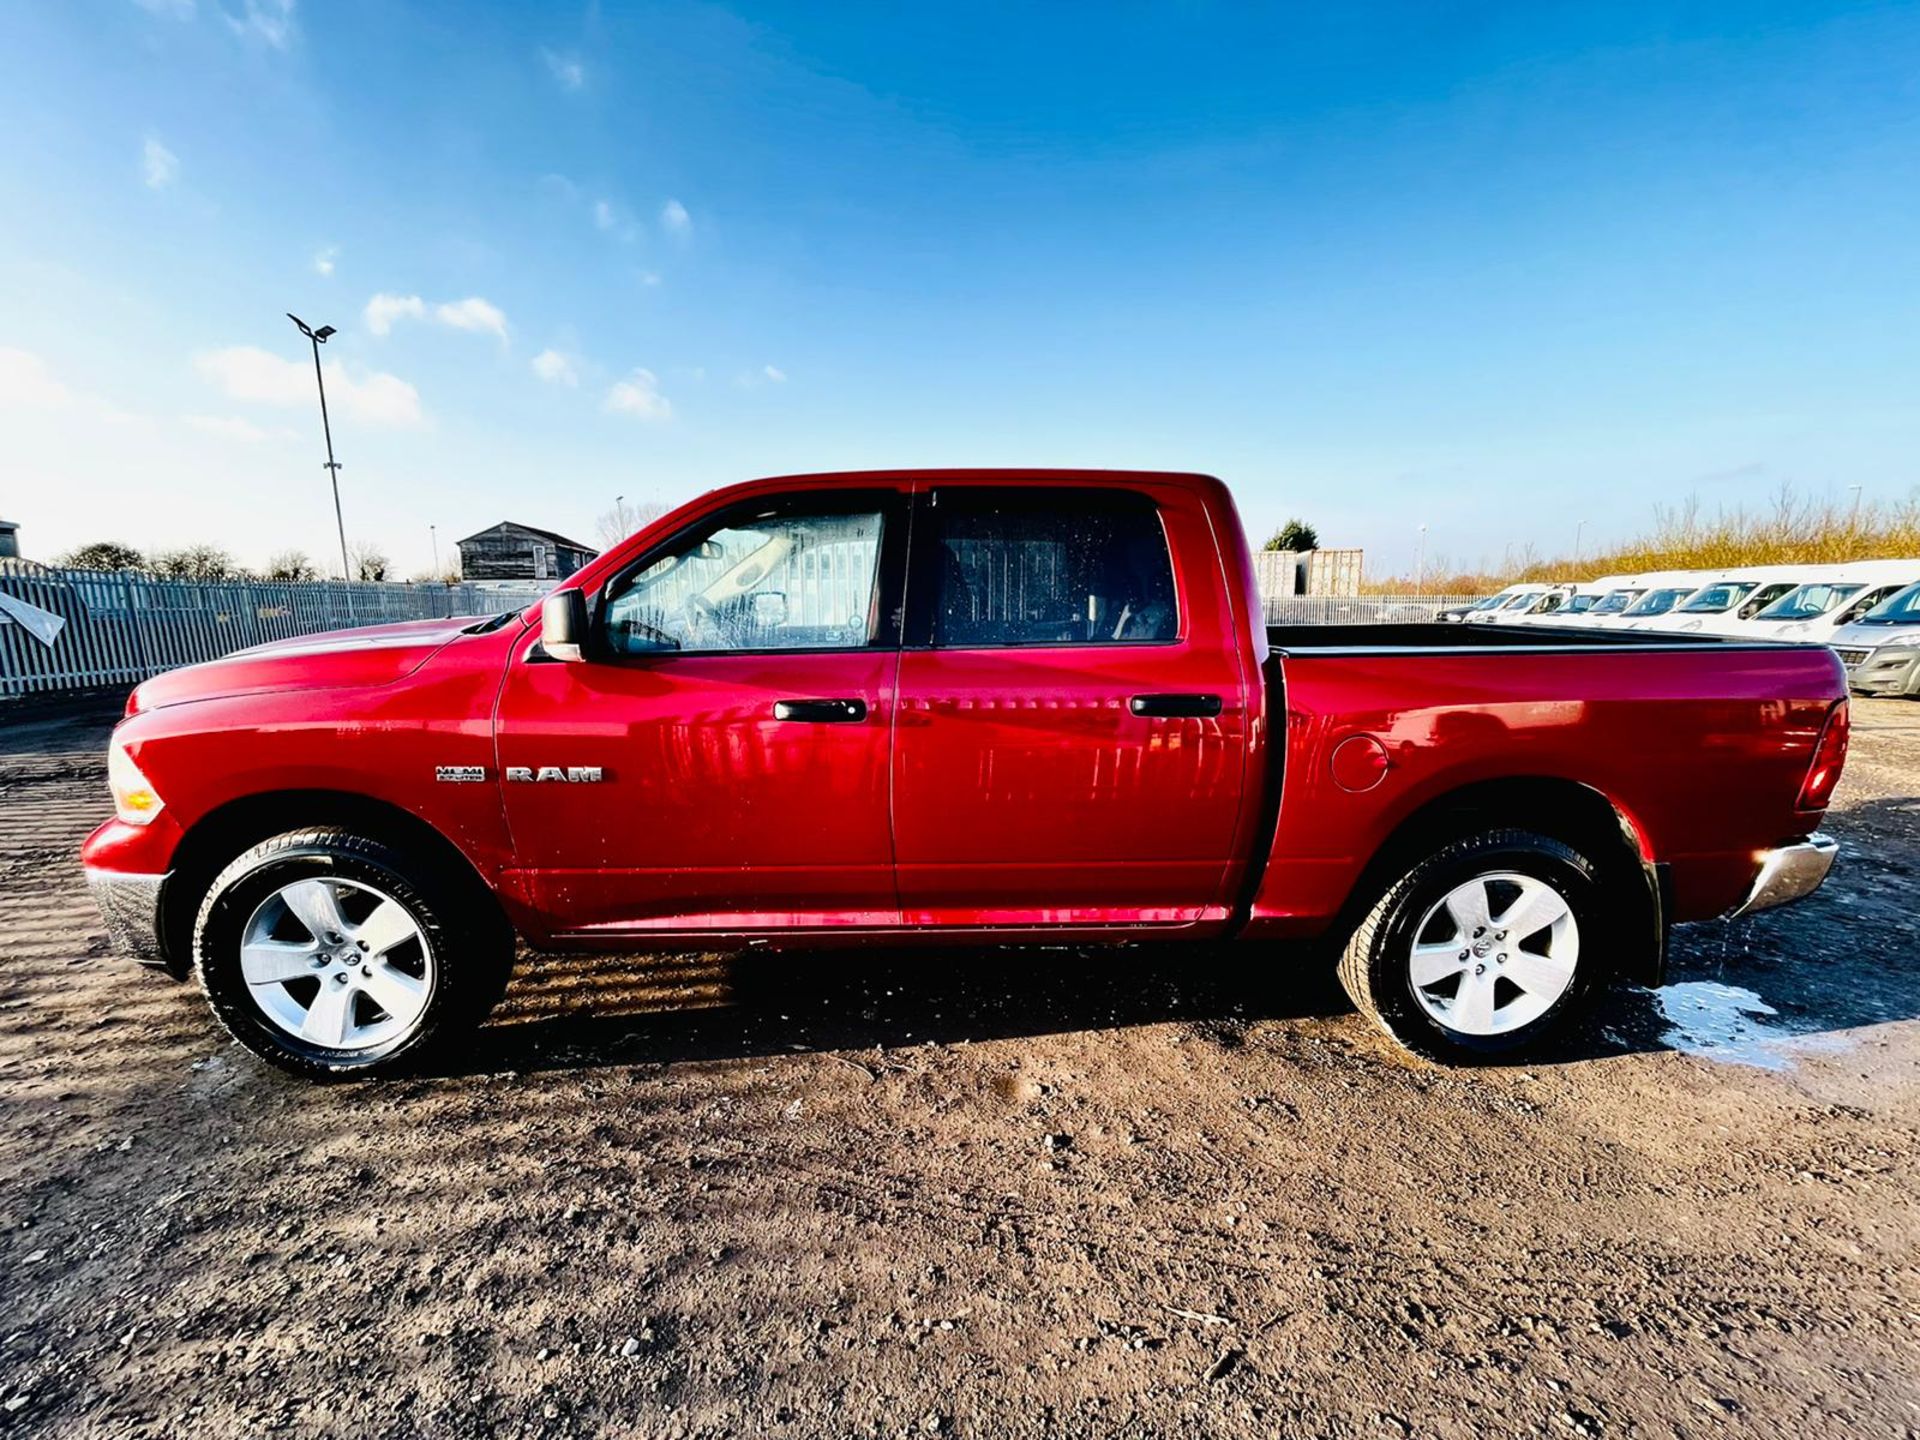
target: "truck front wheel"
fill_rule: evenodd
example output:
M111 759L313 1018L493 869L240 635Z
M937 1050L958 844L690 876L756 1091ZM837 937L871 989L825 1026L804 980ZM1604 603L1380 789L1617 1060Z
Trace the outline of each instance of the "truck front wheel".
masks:
M373 839L327 827L280 835L249 848L215 879L200 907L193 936L201 984L218 1019L243 1046L284 1069L311 1078L389 1073L417 1060L436 1043L476 1026L500 995L512 957L509 937L482 918L448 878Z
M1454 841L1409 869L1387 889L1353 933L1340 959L1339 978L1358 1009L1405 1046L1432 1058L1457 1061L1509 1054L1534 1044L1572 1015L1591 994L1602 969L1602 892L1592 861L1561 841L1521 830L1494 830Z

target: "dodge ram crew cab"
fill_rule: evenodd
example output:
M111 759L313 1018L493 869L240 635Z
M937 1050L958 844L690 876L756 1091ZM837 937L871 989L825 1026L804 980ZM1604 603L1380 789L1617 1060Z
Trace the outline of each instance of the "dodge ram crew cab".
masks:
M525 614L380 626L264 646L152 678L133 692L108 754L115 815L84 843L87 876L120 946L181 978L195 971L217 1017L243 1045L298 1074L381 1073L462 1040L501 994L520 935L537 951L982 942L1050 945L1229 939L1280 965L1318 949L1277 943L1325 938L1356 1006L1406 1045L1437 1058L1475 1059L1536 1043L1613 981L1658 982L1670 923L1742 914L1803 896L1823 880L1836 847L1816 831L1844 764L1849 722L1840 662L1824 647L1541 627L1266 627L1243 529L1225 486L1206 476L1164 473L908 471L755 480L690 502L598 558Z

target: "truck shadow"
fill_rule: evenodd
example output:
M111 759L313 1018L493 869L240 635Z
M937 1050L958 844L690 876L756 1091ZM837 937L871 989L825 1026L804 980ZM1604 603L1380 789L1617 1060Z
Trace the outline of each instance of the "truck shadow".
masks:
M523 954L508 1000L468 1047L435 1066L443 1074L765 1058L810 1051L859 1052L1169 1023L1195 1025L1223 1045L1245 1044L1259 1021L1302 1021L1357 1041L1368 1035L1334 978L1328 947L1195 944L1133 949L888 948L654 956ZM1801 904L1735 924L1679 927L1665 987L1618 987L1554 1045L1525 1057L1528 1066L1564 1064L1669 1049L1764 1068L1788 1068L1800 1054L1846 1047L1848 1030L1920 1017L1920 922L1911 905L1920 799L1871 801L1834 816L1845 858L1822 891Z
M1115 949L878 949L657 956L524 955L507 1002L466 1053L441 1064L441 1070L479 1072L769 1057L807 1051L859 1052L1175 1022L1206 1024L1224 1035L1269 1015L1334 1016L1350 1008L1324 962L1279 965L1269 950L1255 964L1225 945Z

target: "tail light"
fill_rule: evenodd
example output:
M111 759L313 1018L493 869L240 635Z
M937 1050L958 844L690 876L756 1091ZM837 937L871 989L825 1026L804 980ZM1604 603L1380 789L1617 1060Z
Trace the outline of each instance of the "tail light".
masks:
M1815 748L1812 760L1797 802L1797 808L1804 811L1819 810L1827 807L1843 771L1850 737L1849 703L1843 698L1830 711Z

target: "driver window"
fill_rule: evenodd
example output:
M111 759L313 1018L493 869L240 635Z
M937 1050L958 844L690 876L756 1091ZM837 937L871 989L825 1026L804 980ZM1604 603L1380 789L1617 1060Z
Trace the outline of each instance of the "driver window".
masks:
M738 516L683 542L616 585L606 605L606 636L615 654L857 648L870 643L882 523L879 512L818 514L774 513L748 518Z

